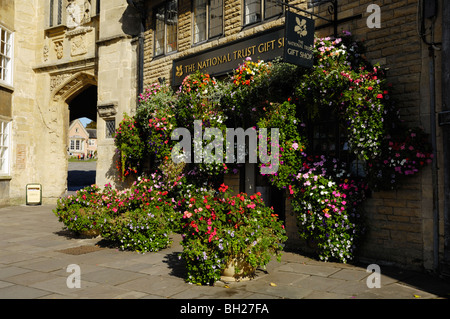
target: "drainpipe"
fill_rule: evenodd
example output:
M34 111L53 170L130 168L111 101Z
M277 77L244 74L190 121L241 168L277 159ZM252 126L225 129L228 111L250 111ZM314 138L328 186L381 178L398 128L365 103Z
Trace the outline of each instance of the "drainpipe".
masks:
M429 75L430 81L429 85L430 93L430 128L433 157L432 166L432 181L433 203L433 269L436 274L439 270L439 203L438 180L437 150L436 123L436 96L435 89L436 85L435 80L435 51L440 49L434 41L434 34L435 20L437 16L437 1L431 1L423 1L421 9L419 7L421 17L420 34L423 42L428 45L430 61L429 62ZM426 39L425 32L425 19L429 19L431 22L431 43Z
M432 45L429 46L430 62L430 69L429 73L430 79L430 120L431 140L433 153L432 170L433 205L433 245L434 249L433 262L433 270L438 273L439 265L439 206L438 183L437 170L438 172L437 159L436 127L436 113L435 82L435 51Z
M142 93L144 88L143 89L144 84L143 82L144 74L143 76L144 68L144 43L145 21L145 14L143 8L140 13L141 15L141 21L139 37L139 41L138 66L138 94Z
M127 3L138 11L139 15L140 23L140 29L138 37L138 59L137 80L137 95L143 92L143 79L144 57L144 36L146 20L145 5L143 0L127 0Z
M450 86L450 3L446 0L442 0L442 84L442 111L440 114L440 124L442 128L443 138L444 173L444 251L443 274L450 277L450 166L449 168L450 160Z

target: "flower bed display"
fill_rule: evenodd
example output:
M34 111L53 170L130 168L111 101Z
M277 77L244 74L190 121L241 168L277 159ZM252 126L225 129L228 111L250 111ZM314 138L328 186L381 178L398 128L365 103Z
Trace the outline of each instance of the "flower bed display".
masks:
M357 42L346 32L342 38L315 39L315 67L307 70L278 61L270 62L245 60L227 80L220 81L199 72L188 75L176 92L166 85L154 84L142 93L135 117L125 116L117 132L115 141L121 160L118 174L142 179L128 191L120 192L107 188L102 191L95 187L79 192L77 196L60 201L55 213L68 228L75 231L98 228L104 236L116 240L122 248L146 251L161 249L167 245L168 231L182 233L183 258L187 266L187 282L199 284L212 284L220 278L227 264L234 260L247 263L248 267L238 266L233 273L239 278L251 275L255 268L266 265L274 254L279 253L286 238L282 222L278 218L279 212L267 207L259 194L240 193L233 196L223 181L223 174L239 173L243 163L203 162L173 163L171 156L176 141L170 137L175 128L185 128L194 136L194 120L201 124L202 133L207 128L216 128L225 135L226 128L279 129L279 140L275 141L258 133L259 142L268 143L268 155L277 154L278 167L270 174L262 176L270 185L284 191L290 196L298 224L300 237L315 244L317 256L322 260L351 261L354 257L364 229L362 204L371 191L397 188L405 177L418 173L419 169L431 161L432 157L427 135L419 128L404 128L401 122L383 70L365 61L361 43ZM321 122L334 125L340 141L325 149L316 145L316 128ZM269 164L258 162L260 170ZM210 142L202 140L202 148ZM248 269L243 274L240 268Z

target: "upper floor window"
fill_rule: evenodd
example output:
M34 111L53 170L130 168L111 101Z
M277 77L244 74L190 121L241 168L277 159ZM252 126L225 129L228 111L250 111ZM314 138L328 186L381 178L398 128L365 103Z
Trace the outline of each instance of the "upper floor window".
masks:
M193 34L193 42L198 43L217 36L221 35L223 32L223 0L193 0L193 27L194 25Z
M0 175L9 175L9 171L10 163L9 165L10 149L10 122L8 122L0 120Z
M62 24L63 22L63 0L49 0L49 17L48 23L49 27L57 26Z
M12 83L12 69L13 47L13 34L9 31L0 26L0 82L4 82L11 85Z
M277 0L244 0L244 25L248 25L262 21L282 14L283 10L282 6L277 3Z
M91 17L100 14L100 0L48 0L48 17L47 19L48 27L54 27L62 25L69 27L74 27L91 21Z
M177 50L177 37L178 15L178 7L177 0L168 0L164 4L160 6L155 8L155 16L154 37L155 41L154 54L156 56L173 52Z

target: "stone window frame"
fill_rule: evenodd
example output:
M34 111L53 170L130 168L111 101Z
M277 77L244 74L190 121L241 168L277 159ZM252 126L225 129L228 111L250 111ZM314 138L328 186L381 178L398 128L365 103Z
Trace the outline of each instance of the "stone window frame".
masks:
M106 118L104 119L105 123L105 138L108 139L113 139L115 135L116 127L115 129L116 119L114 118Z
M47 19L48 27L54 27L62 25L65 25L65 9L67 5L66 0L48 0L48 14Z
M13 82L13 69L14 47L14 33L8 29L0 25L0 84L4 84L12 86Z
M70 1L66 0L47 0L47 7L46 9L47 13L46 20L46 24L47 28L55 28L61 26L66 26L67 22L66 20L67 16L67 7ZM100 6L101 0L89 0L91 8L90 13L91 18L100 14Z
M11 126L12 121L6 119L0 118L0 176L10 176L10 166L11 136Z
M153 30L154 46L153 51L155 57L174 53L178 51L178 15L179 7L178 0L165 0L162 4L158 5L153 8L153 22L154 20ZM157 47L158 42L162 37L162 44L160 48ZM169 12L173 14L173 19L168 19ZM158 15L162 15L163 19L158 19ZM175 5L175 8L171 8L170 5ZM172 41L168 39L172 37ZM173 30L171 27L174 26Z
M282 5L277 4L277 0L242 0L242 6L243 20L242 22L244 27L252 25L263 22L282 15L284 12ZM277 7L280 9L272 11L268 9L275 8ZM273 5L269 5L270 2Z
M207 41L213 39L223 36L224 32L224 0L192 0L192 41L194 45L196 45ZM196 2L201 1L204 8L204 12L200 13L205 16L201 19L204 19L204 38L196 39L196 34L197 34L195 29L196 25L197 14L196 9L197 7ZM215 18L218 18L217 26L212 27L213 24L211 20ZM221 12L216 15L215 16L216 10ZM214 28L219 30L217 32L213 32ZM217 2L216 6L213 5L212 2Z

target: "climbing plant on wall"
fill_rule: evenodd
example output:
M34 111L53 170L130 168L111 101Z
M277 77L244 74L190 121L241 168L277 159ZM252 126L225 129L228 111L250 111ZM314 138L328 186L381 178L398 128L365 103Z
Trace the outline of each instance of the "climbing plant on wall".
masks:
M416 174L422 166L431 161L431 152L426 135L420 128L403 128L383 70L379 66L370 64L364 57L364 47L347 32L340 38L316 38L314 51L315 59L313 69L307 70L278 61L270 62L245 60L227 80L219 81L206 74L197 73L187 76L178 90L174 91L168 87L161 88L155 85L141 99L137 114L133 119L125 118L124 125L134 120L140 131L127 141L118 133L116 144L120 152L134 156L121 156L124 160L122 167L138 167L137 175L146 173L140 165L133 164L137 156L144 160L152 153L159 159L149 170L163 169L161 165L171 161L170 154L175 142L169 137L174 127L184 127L193 132L193 121L201 121L202 128L216 127L224 134L227 127L252 127L256 130L276 128L280 131L278 144L271 144L270 152L277 148L279 167L271 173L264 176L273 186L285 190L291 198L298 222L301 237L314 244L321 259L346 262L352 259L360 237L364 229L362 204L371 190L392 189L400 186L403 176ZM215 189L223 174L239 171L239 165L220 162L210 165L195 163L186 166L181 174L186 184ZM323 121L334 129L323 134L318 128ZM259 163L261 170L268 164ZM140 151L130 151L133 147L138 147ZM259 141L264 137L258 134ZM270 142L270 135L265 137ZM141 140L135 141L137 135Z

